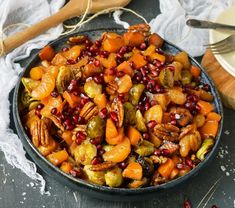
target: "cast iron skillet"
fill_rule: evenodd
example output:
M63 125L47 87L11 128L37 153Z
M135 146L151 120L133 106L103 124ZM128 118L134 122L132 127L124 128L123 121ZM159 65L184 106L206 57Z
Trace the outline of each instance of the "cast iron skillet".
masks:
M198 66L202 71L202 80L210 85L214 98L214 104L217 112L222 116L222 120L221 120L213 149L210 151L206 157L207 158L186 175L164 184L157 186L148 187L144 188L133 189L121 188L112 188L93 184L80 179L77 179L63 172L58 168L44 158L36 148L35 148L30 139L27 135L22 125L19 113L19 105L21 92L23 88L21 81L21 76L28 76L30 69L34 66L40 62L38 55L35 55L30 63L26 68L24 72L22 73L14 91L13 106L13 112L14 120L17 132L27 152L39 167L52 177L55 178L62 183L67 185L72 188L89 195L97 198L109 200L120 200L124 201L129 200L146 200L147 198L156 196L164 193L168 190L173 188L176 189L175 186L183 183L196 174L211 161L217 151L218 146L220 139L223 123L223 111L221 102L220 97L212 81L204 70L196 61L196 60L190 57L192 64ZM98 30L91 30L77 33L64 37L58 39L54 41L50 44L54 49L59 50L66 44L67 37L82 34L88 35L91 39L97 39L102 33L108 30L106 29L100 29ZM178 47L166 41L164 42L163 50L169 53L174 54L181 51ZM118 33L122 33L125 31L121 29L108 29L109 31L113 31Z

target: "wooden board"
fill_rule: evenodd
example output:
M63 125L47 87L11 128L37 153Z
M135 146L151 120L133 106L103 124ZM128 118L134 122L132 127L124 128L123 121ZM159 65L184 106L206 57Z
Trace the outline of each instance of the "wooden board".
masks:
M213 80L221 96L224 106L231 108L235 111L235 78L231 75L225 70L223 68L216 59L213 54L210 50L207 50L203 57L201 64L205 68L207 72Z

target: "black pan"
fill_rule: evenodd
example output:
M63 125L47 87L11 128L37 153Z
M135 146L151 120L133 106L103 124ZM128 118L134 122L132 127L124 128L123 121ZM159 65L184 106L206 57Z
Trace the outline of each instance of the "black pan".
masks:
M214 157L217 151L221 135L222 128L223 124L223 110L221 100L217 90L214 84L202 67L198 64L196 60L190 57L192 64L198 66L202 71L201 77L203 82L209 84L211 88L212 93L214 97L214 103L216 111L222 116L215 142L213 149L209 152L204 161L202 162L190 172L184 176L164 184L158 186L141 188L136 189L118 188L112 188L93 184L80 179L77 179L63 172L58 168L44 158L36 148L35 148L30 139L27 135L22 125L19 113L19 109L20 97L23 86L21 82L21 77L28 76L29 72L31 68L39 63L39 58L37 53L21 75L19 80L16 86L14 91L13 106L13 113L15 125L18 134L27 152L35 163L44 171L52 177L56 179L62 183L74 189L94 197L107 200L117 200L121 201L132 200L145 200L152 197L166 193L169 190L174 188L176 190L178 185L183 183L193 176L199 173L201 169L205 167ZM60 50L66 43L68 37L80 34L81 35L88 35L92 39L97 39L100 35L102 33L107 31L107 29L101 29L97 30L92 30L75 33L65 37L60 38L54 41L50 45L56 50ZM181 51L178 47L166 41L162 49L168 53L175 54ZM123 33L125 31L121 29L108 29L112 31L119 33Z

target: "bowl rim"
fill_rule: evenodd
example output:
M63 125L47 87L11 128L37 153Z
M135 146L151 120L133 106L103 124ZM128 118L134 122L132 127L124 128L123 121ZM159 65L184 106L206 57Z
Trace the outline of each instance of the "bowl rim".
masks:
M63 180L69 181L82 188L87 188L96 191L101 191L105 193L109 193L129 195L148 193L155 192L167 189L174 187L179 184L197 174L199 170L206 166L210 160L212 160L218 148L218 145L220 141L223 125L224 120L223 109L221 99L219 94L216 88L214 83L202 66L191 56L188 54L191 62L195 65L200 68L203 75L209 82L212 91L215 96L214 103L216 103L216 108L217 112L221 115L221 119L218 131L216 136L214 145L210 152L207 155L205 159L201 162L193 169L188 173L182 177L177 178L166 183L156 186L151 186L134 189L126 188L113 188L106 186L101 185L97 185L81 179L77 178L65 173L57 167L48 161L37 149L32 143L30 139L27 135L23 127L20 117L18 107L18 102L20 91L21 82L21 78L25 75L33 63L33 62L37 62L38 56L38 50L37 53L33 55L28 64L24 68L20 75L14 90L13 101L13 116L15 125L18 135L22 142L27 152L33 160L44 172L49 173L41 166L45 165L49 168L50 172L57 175L59 177L63 177ZM96 29L84 30L73 33L56 39L48 44L49 45L64 44L67 39L69 37L81 34L85 34L89 35L89 33L93 32L110 31L123 32L127 30L119 28L98 28ZM164 40L164 43L174 48L178 51L184 51L168 41ZM41 161L37 161L38 157Z

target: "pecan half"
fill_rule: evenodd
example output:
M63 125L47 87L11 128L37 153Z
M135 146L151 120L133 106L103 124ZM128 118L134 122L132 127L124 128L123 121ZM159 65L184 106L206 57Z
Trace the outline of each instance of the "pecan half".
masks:
M117 98L116 97L113 101L113 102L111 106L112 111L116 112L116 113L118 117L118 127L122 127L124 119L124 107L121 101Z
M150 159L151 159L153 163L157 164L161 164L166 162L167 161L167 157L161 156L152 155L151 157L150 155Z
M61 119L60 118L54 115L50 115L49 118L54 124L54 125L62 131L64 131L65 130L63 124L62 126Z
M135 32L139 32L143 33L145 37L149 36L150 34L150 26L147 24L142 23L140 24L133 25L128 28L128 31Z
M79 44L84 43L84 42L87 38L87 36L81 35L78 36L70 37L68 41L69 44Z
M49 132L48 128L49 124L48 119L44 118L45 119L36 120L33 122L32 123L30 127L30 131L32 136L32 141L35 146L38 147L41 145L43 146L47 146L49 143Z
M116 165L116 163L110 162L104 162L99 164L93 165L91 166L90 170L95 171L103 171L108 170L112 168Z
M177 124L181 126L185 126L192 121L193 117L190 112L190 111L185 108L179 107L173 107L170 109L170 113L172 113L176 115L176 120Z
M154 128L153 134L159 138L159 139L171 141L178 141L179 132L179 128L171 124L157 124Z
M163 144L158 148L161 150L167 150L169 153L170 154L177 152L179 148L179 145L173 142L169 141L163 141Z
M156 171L153 176L151 181L151 185L155 185L154 186L162 184L166 182L167 181L166 178L165 178L160 175L161 174L157 172L159 171Z
M118 89L118 85L114 80L110 82L109 82L106 88L106 92L110 95L115 95Z
M87 102L83 107L81 110L80 115L82 118L83 116L86 121L90 119L92 117L98 114L99 111L97 106L92 102Z
M181 129L181 134L180 132L179 139L180 139L184 137L186 135L191 131L196 130L196 128L195 124L190 124L192 125L187 125L187 126Z

